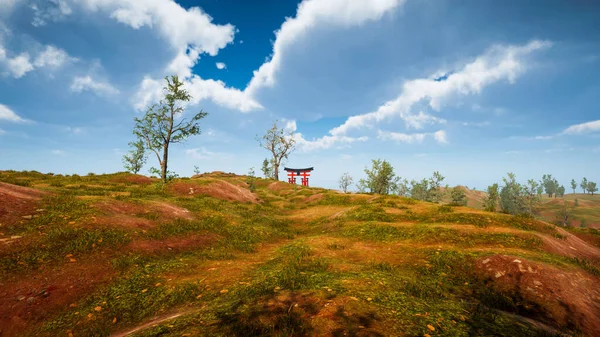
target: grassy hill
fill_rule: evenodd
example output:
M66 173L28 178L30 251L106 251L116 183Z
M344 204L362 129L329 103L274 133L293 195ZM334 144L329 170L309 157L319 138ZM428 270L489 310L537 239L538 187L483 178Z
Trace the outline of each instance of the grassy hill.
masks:
M333 191L258 179L254 193L249 190L245 177L221 173L206 174L164 185L146 177L127 174L76 176L51 176L36 172L0 172L0 257L0 336L431 336L525 336L592 335L600 329L600 234L595 230L568 231L537 220L494 214L466 207L451 207L399 197L356 194L346 195Z

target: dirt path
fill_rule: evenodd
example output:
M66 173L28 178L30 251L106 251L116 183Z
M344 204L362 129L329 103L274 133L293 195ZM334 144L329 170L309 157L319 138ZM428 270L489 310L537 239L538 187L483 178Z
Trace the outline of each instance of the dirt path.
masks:
M542 239L545 245L547 250L553 253L573 258L582 258L587 259L596 263L600 263L600 249L594 246L572 234L561 228L557 227L556 228L559 234L567 237L564 239L555 238L549 235L540 233L535 234Z
M190 313L194 312L196 310L190 309L172 314L154 317L153 319L143 324L136 327L123 332L120 332L112 334L111 337L124 337L146 329L158 324L165 322Z

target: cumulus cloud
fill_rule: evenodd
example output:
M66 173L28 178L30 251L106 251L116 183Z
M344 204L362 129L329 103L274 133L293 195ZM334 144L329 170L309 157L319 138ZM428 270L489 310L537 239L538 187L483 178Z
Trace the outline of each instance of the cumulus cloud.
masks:
M58 21L71 14L72 10L68 4L66 0L46 0L30 5L30 7L34 13L34 17L32 21L32 25L36 27L40 27L45 25L49 22L54 22Z
M514 83L517 77L527 69L526 57L535 51L551 47L551 42L534 40L524 45L494 46L485 53L466 65L461 69L448 75L442 80L436 77L424 78L411 80L404 83L402 92L396 99L388 101L375 111L350 117L345 123L331 130L330 133L334 135L342 135L353 129L359 129L377 122L394 117L399 117L404 120L408 127L420 126L422 121L436 121L431 118L417 117L411 112L411 108L418 102L425 100L434 111L439 111L445 102L455 97L479 93L485 87L503 80Z
M298 7L296 17L287 19L276 33L272 56L253 73L253 77L248 85L243 91L227 87L223 81L207 80L192 74L191 70L203 52L214 56L232 40L236 29L231 25L218 26L211 23L212 18L197 8L193 7L186 11L171 0L151 0L143 2L131 0L83 0L89 10L102 10L111 12L111 17L134 28L156 25L163 36L165 36L177 53L166 69L167 72L177 74L186 80L186 84L204 99L209 99L222 106L246 112L263 108L256 98L256 93L259 88L273 85L276 74L280 67L286 48L320 24L332 25L345 27L359 25L370 20L375 20L402 4L405 0L380 0L362 1L340 0L304 0ZM145 77L136 96L143 99L154 96L154 92L141 91L149 86L152 91L154 86L147 83L151 78ZM135 103L136 108L148 106L149 101L143 100ZM225 64L218 64L218 69L225 69Z
M439 143L448 143L445 131L441 130L436 132L430 133L410 133L412 134L405 133L391 132L379 130L378 133L378 139L383 140L390 140L398 142L406 143L410 144L415 143L422 143L426 137L431 137L435 139Z
M74 78L70 87L70 90L76 93L81 93L84 91L89 91L94 93L98 95L114 95L120 92L110 84L106 82L102 82L94 80L91 76L84 76L82 77L76 77Z
M51 45L47 45L45 49L35 58L34 66L39 68L42 67L58 68L62 66L69 61L75 61L76 59L69 56L67 52L61 49Z
M597 121L592 121L584 123L574 125L570 126L561 133L563 134L570 135L574 135L587 133L600 131L600 120L595 120Z
M8 107L6 105L0 104L0 121L4 120L5 121L19 123L25 123L29 122L28 120L24 119L18 115L12 110Z
M69 61L74 61L78 59L69 56L67 52L61 49L51 45L47 45L40 53L38 53L33 62L29 52L23 52L14 57L8 57L8 52L0 43L0 65L3 65L14 78L19 78L36 69L43 68L57 69L61 67Z
M253 96L259 88L273 86L276 75L280 68L287 48L300 38L307 35L311 29L319 25L325 24L329 26L336 26L347 27L360 25L366 22L380 19L385 13L393 10L403 4L405 0L377 0L363 1L341 0L305 0L299 4L295 17L286 19L279 30L275 32L276 37L270 59L259 67L255 72L246 90Z
M220 70L226 69L226 64L222 62L217 62L216 65L216 67Z

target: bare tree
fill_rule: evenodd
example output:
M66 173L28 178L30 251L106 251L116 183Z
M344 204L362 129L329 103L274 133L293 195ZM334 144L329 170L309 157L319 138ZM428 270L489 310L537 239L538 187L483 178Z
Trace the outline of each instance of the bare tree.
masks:
M176 75L169 77L165 77L166 85L163 89L164 97L160 102L149 107L147 111L143 117L134 119L136 123L133 133L140 139L144 141L146 149L150 150L155 153L161 168L160 174L163 181L167 182L168 162L168 153L170 144L182 142L192 135L197 135L201 133L198 122L208 114L202 111L192 116L189 121L183 118L176 122L175 117L183 113L185 109L183 104L191 100L191 95L183 88L183 84Z
M279 128L276 120L271 128L260 138L257 135L257 140L260 146L270 151L273 157L271 161L273 178L279 181L279 168L283 159L287 159L289 155L295 148L294 132L285 130L284 128Z
M351 177L349 173L345 173L340 177L339 184L340 188L342 189L344 193L347 193L348 187L352 185L353 184L353 180L352 175Z

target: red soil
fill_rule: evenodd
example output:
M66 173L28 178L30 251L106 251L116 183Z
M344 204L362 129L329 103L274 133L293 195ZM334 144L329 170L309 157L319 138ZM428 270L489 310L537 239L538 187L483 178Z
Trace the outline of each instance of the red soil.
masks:
M207 185L200 185L192 183L180 182L175 183L169 186L169 190L173 193L183 196L207 195L222 200L244 202L257 203L259 199L255 194L244 188L232 184L225 181L220 180L218 181L212 182Z
M559 326L574 329L578 329L591 336L595 335L600 329L600 301L600 291L597 286L600 282L600 279L581 271L575 271L561 270L555 267L531 262L518 257L501 255L496 255L479 259L475 265L477 273L486 281L487 285L503 293L511 294L515 297L521 297L525 302L526 306L534 307L536 312L542 317L533 317L549 324L556 322Z
M539 234L537 235L544 241L544 248L548 251L557 254L569 257L574 257L587 259L596 262L600 262L600 248L593 245L570 233L559 227L556 227L557 231L567 238L563 239L555 238L549 235Z
M169 221L178 218L182 218L190 220L193 218L191 214L188 210L163 202L156 201L148 203L131 203L115 200L106 200L93 204L92 207L99 209L104 213L102 216L95 218L95 223L106 225L113 225L119 227L138 228L145 229L153 227L160 221ZM143 217L150 214L158 217L154 220Z
M120 176L116 177L112 179L111 178L111 182L117 183L136 184L143 185L147 185L152 183L159 180L155 179L144 176L143 175L131 174L132 175Z
M38 200L48 193L34 189L0 182L0 224L15 224L22 216L34 214Z
M87 296L101 285L107 283L113 275L112 266L104 259L81 262L74 255L74 262L64 264L58 267L37 270L34 275L27 277L20 275L0 281L0 336L22 336L25 330L52 317L58 312L75 305L80 299Z

